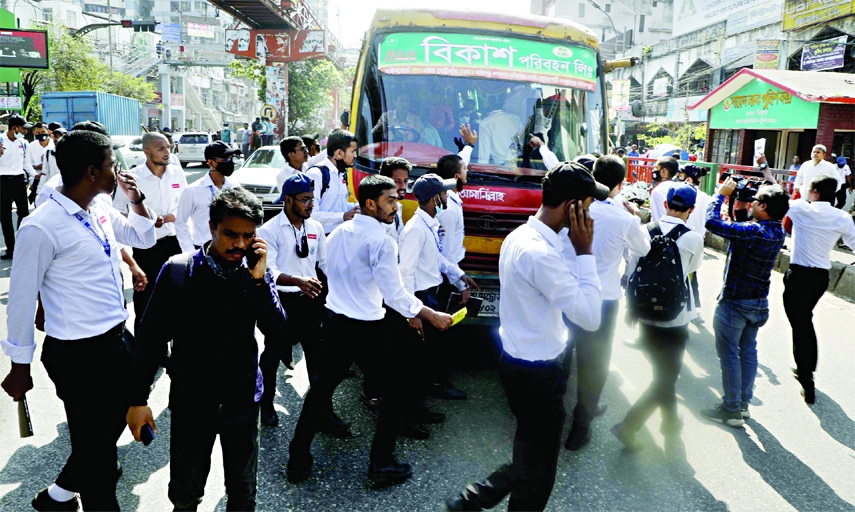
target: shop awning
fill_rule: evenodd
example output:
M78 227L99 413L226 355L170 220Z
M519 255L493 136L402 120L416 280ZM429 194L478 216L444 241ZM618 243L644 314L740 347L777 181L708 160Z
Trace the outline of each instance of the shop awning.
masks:
M828 72L818 72L742 69L694 105L688 106L689 110L701 109L707 110L720 103L754 79L760 80L789 93L805 101L814 102L855 104L855 74Z

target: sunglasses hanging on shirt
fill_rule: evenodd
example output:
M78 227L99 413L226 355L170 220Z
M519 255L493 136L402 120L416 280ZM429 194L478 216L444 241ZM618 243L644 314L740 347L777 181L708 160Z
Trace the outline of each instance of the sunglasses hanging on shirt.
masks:
M305 223L302 229L302 233L301 244L296 243L297 237L297 231L292 224L292 229L294 229L295 239L295 251L298 257L302 259L307 257L309 255L309 251L307 235L305 231Z

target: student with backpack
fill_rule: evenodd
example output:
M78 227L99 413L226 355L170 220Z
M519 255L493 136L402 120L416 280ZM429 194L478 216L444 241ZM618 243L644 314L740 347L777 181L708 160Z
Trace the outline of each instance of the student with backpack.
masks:
M636 451L640 448L635 437L637 432L657 408L661 408L662 420L660 431L666 435L678 433L683 424L677 413L675 385L680 372L688 334L688 324L696 315L693 297L688 284L688 276L699 269L703 260L704 238L686 226L686 221L694 208L697 192L690 184L675 183L668 191L664 205L665 215L657 222L652 222L647 226L651 239L651 248L646 257L629 259L628 266L635 269L630 276L627 288L627 309L632 318L639 321L641 348L646 351L653 366L653 382L632 407L622 422L613 427L612 431L629 451Z
M348 196L347 168L353 165L357 149L357 140L354 134L348 131L338 129L329 134L327 148L327 158L305 171L309 178L314 181L314 195L317 202L312 217L323 225L326 234L330 233L338 226L344 222L353 219L354 215L359 212L359 206L347 202Z

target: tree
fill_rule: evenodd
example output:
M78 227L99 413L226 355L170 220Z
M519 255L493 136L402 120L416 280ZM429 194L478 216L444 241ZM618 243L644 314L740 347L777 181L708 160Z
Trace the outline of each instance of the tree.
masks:
M94 57L94 51L90 42L82 38L76 38L70 35L64 26L56 24L50 27L50 69L42 71L30 71L22 74L22 84L24 96L23 111L29 118L41 118L40 92L99 91L125 96L144 102L152 102L156 97L154 84L148 82L143 78L139 78L117 72L110 73L109 67Z
M230 63L230 67L231 76L245 78L255 81L258 86L258 98L262 103L266 103L266 70L265 65L256 60L235 60Z
M706 126L703 124L681 123L662 123L652 122L645 125L643 132L639 133L638 138L647 147L654 148L658 145L663 144L670 144L675 145L687 151L691 150L691 146L705 139L706 135Z
M345 86L345 79L341 72L328 59L298 61L289 64L288 117L288 133L294 133L298 131L307 132L317 132L321 131L333 108L333 100L330 93L333 88Z

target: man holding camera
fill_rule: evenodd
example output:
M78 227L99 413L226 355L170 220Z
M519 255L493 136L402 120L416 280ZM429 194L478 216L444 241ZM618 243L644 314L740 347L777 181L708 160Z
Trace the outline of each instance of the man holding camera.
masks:
M781 222L789 207L789 197L779 185L765 185L759 188L750 205L751 221L743 222L721 220L721 209L725 199L732 196L737 188L737 181L729 177L713 198L707 212L706 228L711 232L730 241L728 252L724 286L719 296L713 324L716 338L716 346L721 365L724 402L701 412L706 418L739 428L750 415L748 405L753 395L753 386L758 364L757 360L756 337L759 329L769 318L768 299L771 272L786 237Z

